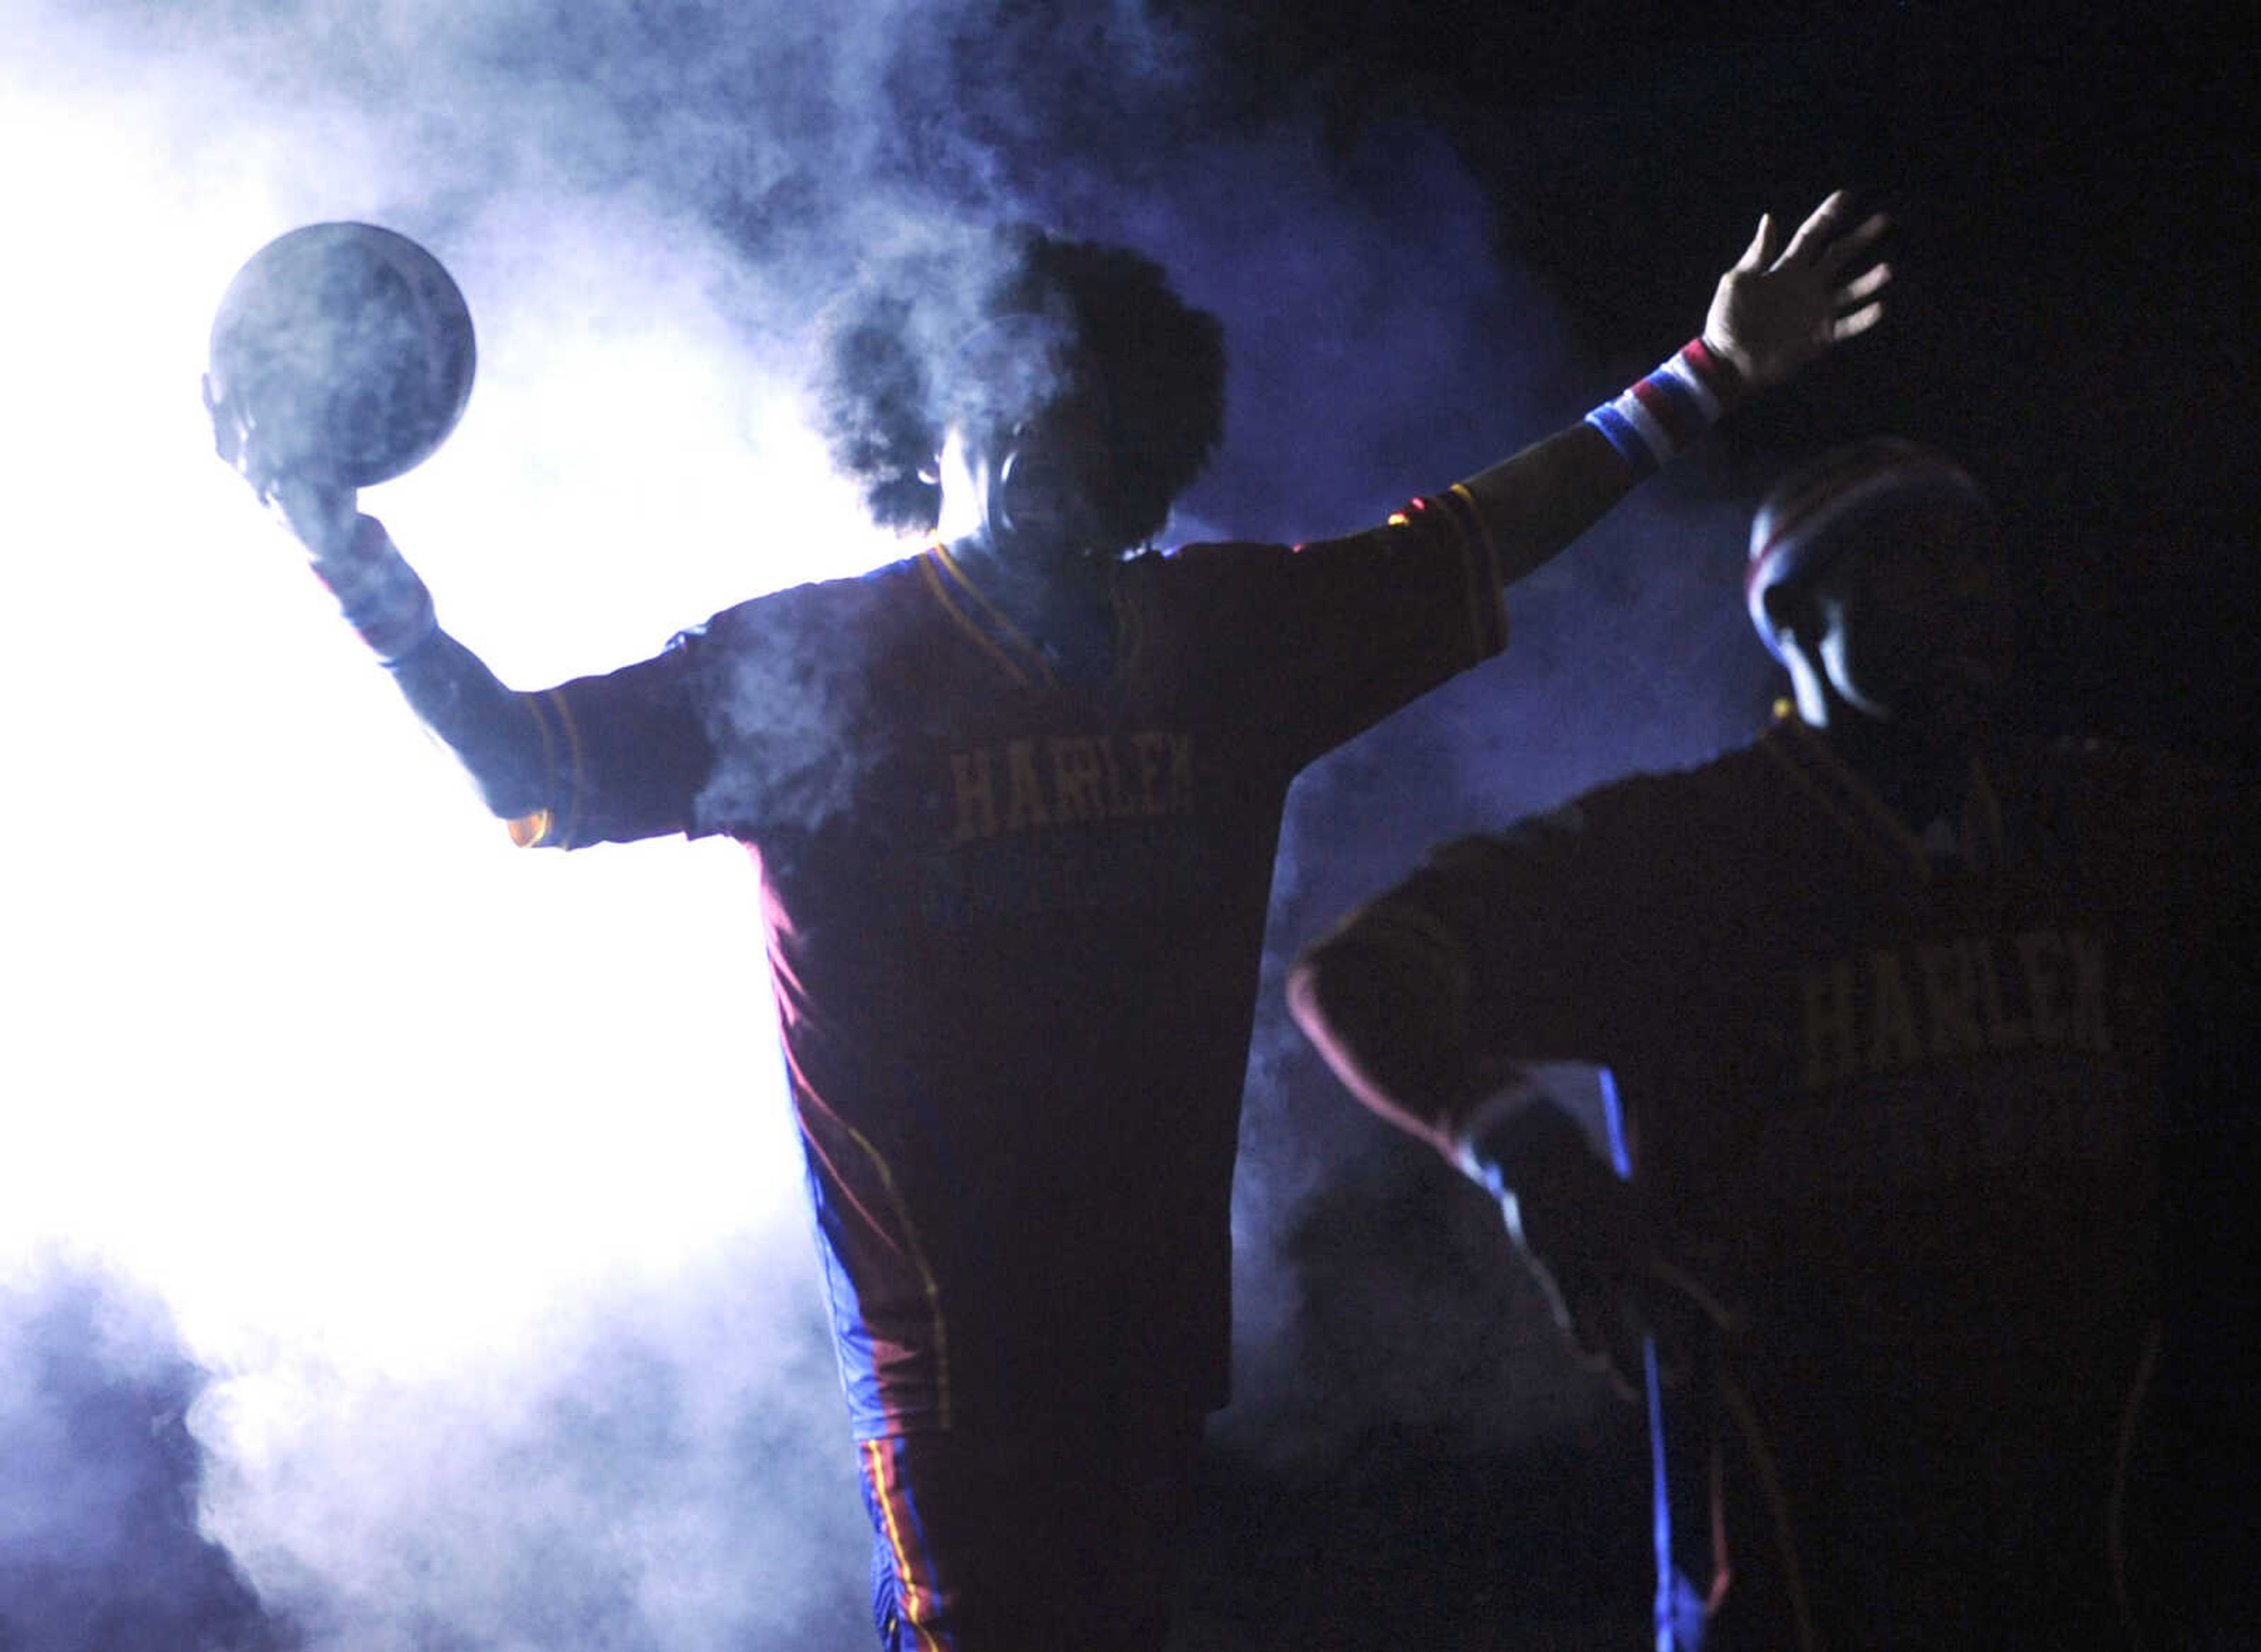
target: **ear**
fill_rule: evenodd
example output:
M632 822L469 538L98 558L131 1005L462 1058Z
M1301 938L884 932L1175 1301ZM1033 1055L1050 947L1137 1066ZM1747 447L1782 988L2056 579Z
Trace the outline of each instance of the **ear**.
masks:
M1805 581L1791 579L1769 586L1761 599L1769 622L1778 636L1809 653L1817 641L1820 614L1811 590Z
M962 425L952 421L937 427L930 427L923 433L927 442L931 443L927 459L916 471L918 480L929 486L940 485L944 476L951 471L953 446L962 452L965 440Z

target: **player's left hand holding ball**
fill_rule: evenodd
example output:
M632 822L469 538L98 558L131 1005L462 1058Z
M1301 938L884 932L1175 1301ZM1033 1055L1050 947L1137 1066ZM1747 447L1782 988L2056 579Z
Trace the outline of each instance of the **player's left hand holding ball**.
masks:
M1719 280L1702 334L1706 347L1734 365L1748 388L1761 389L1784 382L1832 346L1867 331L1882 318L1883 304L1877 296L1891 277L1890 264L1869 257L1889 221L1880 213L1854 223L1848 192L1839 190L1821 203L1783 247L1775 219L1765 213L1745 254Z
M357 528L357 490L399 475L428 457L451 433L465 408L475 370L475 341L468 306L450 275L428 251L406 236L375 225L341 221L308 225L272 240L241 268L223 297L213 325L204 392L219 456L240 472L321 564L345 553Z
M259 500L304 546L310 558L319 564L342 557L351 542L358 518L358 491L348 485L316 478L290 468L268 450L253 413L238 401L215 392L210 375L205 376L203 391L219 456L245 478Z

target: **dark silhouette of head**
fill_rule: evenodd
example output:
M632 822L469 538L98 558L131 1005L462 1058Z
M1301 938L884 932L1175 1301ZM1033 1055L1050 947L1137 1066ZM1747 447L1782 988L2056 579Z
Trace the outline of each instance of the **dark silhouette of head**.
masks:
M1037 554L1114 554L1151 540L1211 456L1222 434L1224 362L1220 323L1178 298L1159 263L1130 249L1022 227L997 232L954 252L894 261L875 269L827 313L816 384L819 419L836 466L856 483L879 523L911 533L933 530L944 504L941 456L951 440L975 456L985 522L1007 549Z
M1992 507L1985 493L1963 469L1933 449L1895 438L1876 438L1831 452L1787 476L1764 499L1754 521L1747 585L1750 612L1763 640L1791 671L1802 715L1821 727L1851 716L1933 738L1959 739L1999 711L2013 667L2015 630L2007 571Z

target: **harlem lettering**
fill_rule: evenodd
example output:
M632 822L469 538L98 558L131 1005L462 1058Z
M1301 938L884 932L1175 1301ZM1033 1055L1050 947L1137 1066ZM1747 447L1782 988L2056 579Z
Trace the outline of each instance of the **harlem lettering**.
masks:
M1192 814L1195 808L1192 740L1188 734L1151 731L1023 739L951 753L950 766L956 806L951 842L956 844L1081 822Z
M1802 1081L1809 1088L1962 1056L2045 1045L2104 1053L2113 1048L2107 988L2107 947L2100 937L2078 931L2040 929L2009 935L1973 937L1870 950L1806 973L1801 982L1805 1037Z

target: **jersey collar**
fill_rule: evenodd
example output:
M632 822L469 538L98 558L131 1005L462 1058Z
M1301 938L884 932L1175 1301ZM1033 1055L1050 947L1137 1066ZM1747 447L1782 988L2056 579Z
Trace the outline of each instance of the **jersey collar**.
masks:
M1851 837L1922 882L1941 873L1922 837L1888 806L1870 785L1834 753L1824 740L1784 701L1776 705L1774 723L1759 743L1761 749ZM1967 868L1984 871L2001 864L2003 830L1999 798L1986 766L1974 756L1960 822L1956 823L1956 839Z
M1060 671L1041 646L1026 634L983 589L946 544L938 542L927 548L918 558L922 578L947 619L1008 679L1022 687L1047 693L1062 687ZM1143 632L1137 607L1123 588L1119 564L1108 564L1105 582L1116 631L1108 684L1118 686L1126 678Z

